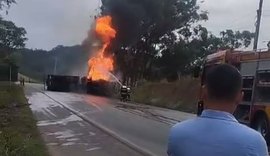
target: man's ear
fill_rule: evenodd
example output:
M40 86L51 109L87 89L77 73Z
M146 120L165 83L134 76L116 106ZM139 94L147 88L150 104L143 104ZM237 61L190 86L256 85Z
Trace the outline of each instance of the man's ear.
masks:
M238 94L236 101L236 104L240 104L242 101L244 96L244 92L242 91L241 90Z

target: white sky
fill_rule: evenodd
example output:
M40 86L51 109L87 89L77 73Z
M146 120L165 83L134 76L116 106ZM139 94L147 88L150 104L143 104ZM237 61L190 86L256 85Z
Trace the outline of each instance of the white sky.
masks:
M208 10L209 14L209 20L202 24L208 28L208 30L217 35L219 35L220 31L228 29L237 30L249 30L255 33L256 11L259 5L259 0L206 0L201 4L201 9ZM262 18L261 27L258 46L259 49L267 48L267 41L270 41L270 4L270 0L264 0L263 10L263 14Z
M14 21L16 25L24 27L27 31L27 35L28 39L27 44L28 48L40 48L48 50L58 45L64 45L69 46L81 43L83 39L87 36L87 31L89 30L93 17L90 16L95 14L100 3L100 0L18 0L17 4L11 6L8 16L4 16L6 19ZM218 36L220 31L228 29L239 30L247 30L254 31L255 27L254 25L255 21L256 11L258 7L259 0L204 0L204 3L200 4L202 10L208 10L209 14L209 21L201 23L210 31ZM265 0L264 9L259 42L259 48L266 48L266 41L270 41L270 0Z
M101 3L97 0L17 0L17 4L13 4L10 9L6 19L12 20L16 25L26 28L28 41L26 46L29 48L33 48L44 49L49 50L58 45L62 45L69 46L77 44L81 44L82 40L87 37L87 33L90 28L91 23L94 17L90 15L95 15L96 10Z

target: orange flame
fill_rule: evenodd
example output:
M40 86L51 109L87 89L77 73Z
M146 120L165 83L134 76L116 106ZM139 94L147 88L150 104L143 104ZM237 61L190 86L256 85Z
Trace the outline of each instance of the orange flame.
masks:
M113 58L111 57L106 57L104 54L112 39L115 38L116 34L116 30L112 28L112 17L110 16L105 16L97 19L96 22L95 32L97 36L101 39L102 43L103 44L101 49L99 49L95 56L89 59L88 64L89 68L88 79L92 79L93 81L102 80L109 81L110 77L109 72L113 71L114 69L113 62L114 64Z

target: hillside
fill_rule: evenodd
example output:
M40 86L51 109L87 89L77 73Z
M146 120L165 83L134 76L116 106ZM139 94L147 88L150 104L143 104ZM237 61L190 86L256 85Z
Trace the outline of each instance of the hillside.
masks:
M65 75L78 75L82 76L86 73L87 69L87 62L89 54L89 53L85 52L81 46L78 45L76 46L67 47L63 46L58 46L50 51L25 49L19 51L20 55L19 61L19 65L20 67L19 72L25 75L33 78L38 80L42 80L45 75L54 73L55 63L56 65L56 74Z

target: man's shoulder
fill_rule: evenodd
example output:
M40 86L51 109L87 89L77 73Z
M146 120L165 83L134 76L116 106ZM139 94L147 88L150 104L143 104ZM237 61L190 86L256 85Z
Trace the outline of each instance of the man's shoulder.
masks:
M268 155L267 144L263 136L258 132L253 129L250 128L244 125L240 124L239 129L240 127L237 139L239 139L239 142L242 142L246 146L243 146L250 150L254 153L254 152L258 154L259 155L264 155L264 156Z
M250 142L259 141L264 141L264 139L262 135L257 131L256 131L253 129L245 125L239 123L237 126L238 131L239 135L248 140L250 140Z
M230 124L225 124L229 127L226 128L230 127L229 131L232 131L227 133L229 133L237 135L237 136L245 138L246 137L250 139L248 140L258 140L263 139L262 135L258 132L253 129L248 127L248 126L235 122L236 123L231 122ZM178 123L172 127L171 132L173 133L175 132L179 134L179 131L183 131L187 130L190 131L190 129L195 129L202 126L205 127L207 123L204 122L203 119L202 119L198 117L198 118L191 119ZM214 128L211 126L210 126L210 127ZM218 124L217 126L219 126Z
M183 130L187 129L192 128L198 124L198 118L193 118L195 119L191 119L180 122L174 125L171 130L173 131L171 132L176 131Z

